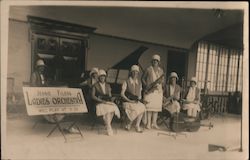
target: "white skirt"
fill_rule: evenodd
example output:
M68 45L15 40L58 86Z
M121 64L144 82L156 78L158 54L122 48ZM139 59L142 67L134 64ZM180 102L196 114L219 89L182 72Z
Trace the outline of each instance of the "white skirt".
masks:
M183 106L183 110L192 109L196 109L198 111L202 110L200 109L200 105L199 104L191 103L187 103L189 104L184 104Z
M145 106L143 103L139 102L135 103L125 102L124 101L123 106L128 117L130 121L132 121L138 117L138 116L146 111Z
M178 112L176 113L180 112L180 105L178 101L172 101L174 102L170 103L163 107L163 108L167 110L172 114L176 112Z
M154 92L147 94L144 96L144 101L146 101L146 110L148 111L161 112L162 110L162 106L163 94L161 90L159 91L160 90L155 90Z
M98 116L102 116L107 114L108 113L115 113L115 114L119 119L120 117L120 112L116 104L112 102L107 102L109 103L101 103L96 106L96 115Z

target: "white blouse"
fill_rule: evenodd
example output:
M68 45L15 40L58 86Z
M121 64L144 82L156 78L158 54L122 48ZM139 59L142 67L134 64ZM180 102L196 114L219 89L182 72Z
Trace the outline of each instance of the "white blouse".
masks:
M130 76L129 80L134 87L136 86L137 83L138 85L138 82L139 84L138 79L133 80ZM127 84L125 80L122 85L122 91L124 94L127 88ZM140 91L142 91L142 86L140 86ZM140 97L138 98L141 98L141 94Z
M43 75L44 74L40 74L41 82L43 84L45 84L45 79Z
M175 91L175 86L171 85L170 86L170 96L173 96Z
M194 101L195 99L195 87L190 87L188 92L186 100L187 99L189 101Z

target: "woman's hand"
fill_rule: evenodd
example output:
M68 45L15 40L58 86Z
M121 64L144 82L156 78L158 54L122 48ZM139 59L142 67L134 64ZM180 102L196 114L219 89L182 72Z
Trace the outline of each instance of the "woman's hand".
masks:
M141 102L146 105L146 104L150 103L148 101L144 100Z
M105 104L114 104L112 102L106 101L105 100Z
M131 103L137 103L137 101L135 100L130 100Z
M199 104L199 102L197 101L193 101L194 104Z
M107 104L108 101L102 100L102 103Z

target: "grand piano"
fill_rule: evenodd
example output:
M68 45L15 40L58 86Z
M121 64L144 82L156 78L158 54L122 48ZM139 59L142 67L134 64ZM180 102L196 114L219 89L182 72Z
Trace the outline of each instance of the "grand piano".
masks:
M139 60L141 56L148 48L144 46L141 46L138 48L122 60L108 69L107 72L107 81L111 86L113 95L119 95L121 90L121 86L124 81L128 78L129 72L130 69L132 65L139 65L142 71L143 71L143 69L139 63Z
M128 78L129 72L130 69L132 65L139 65L142 71L143 71L143 69L139 63L139 60L141 56L148 48L144 46L140 46L134 51L126 57L120 61L116 64L107 69L107 82L111 85L112 91L112 95L120 95L121 87L122 83ZM86 71L78 82L83 81L89 78L89 75L90 71ZM79 83L77 84L71 84L71 87L79 87Z

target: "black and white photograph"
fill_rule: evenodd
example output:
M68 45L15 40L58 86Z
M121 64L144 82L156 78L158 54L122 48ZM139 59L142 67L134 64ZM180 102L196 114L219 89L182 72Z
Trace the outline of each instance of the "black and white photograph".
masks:
M248 8L248 2L199 2L107 1L28 1L2 0L1 5L1 139L1 159L33 160L37 159L52 160L65 159L72 160L163 160L188 159L192 160L209 159L242 160L249 159L249 106L248 91L249 87Z

